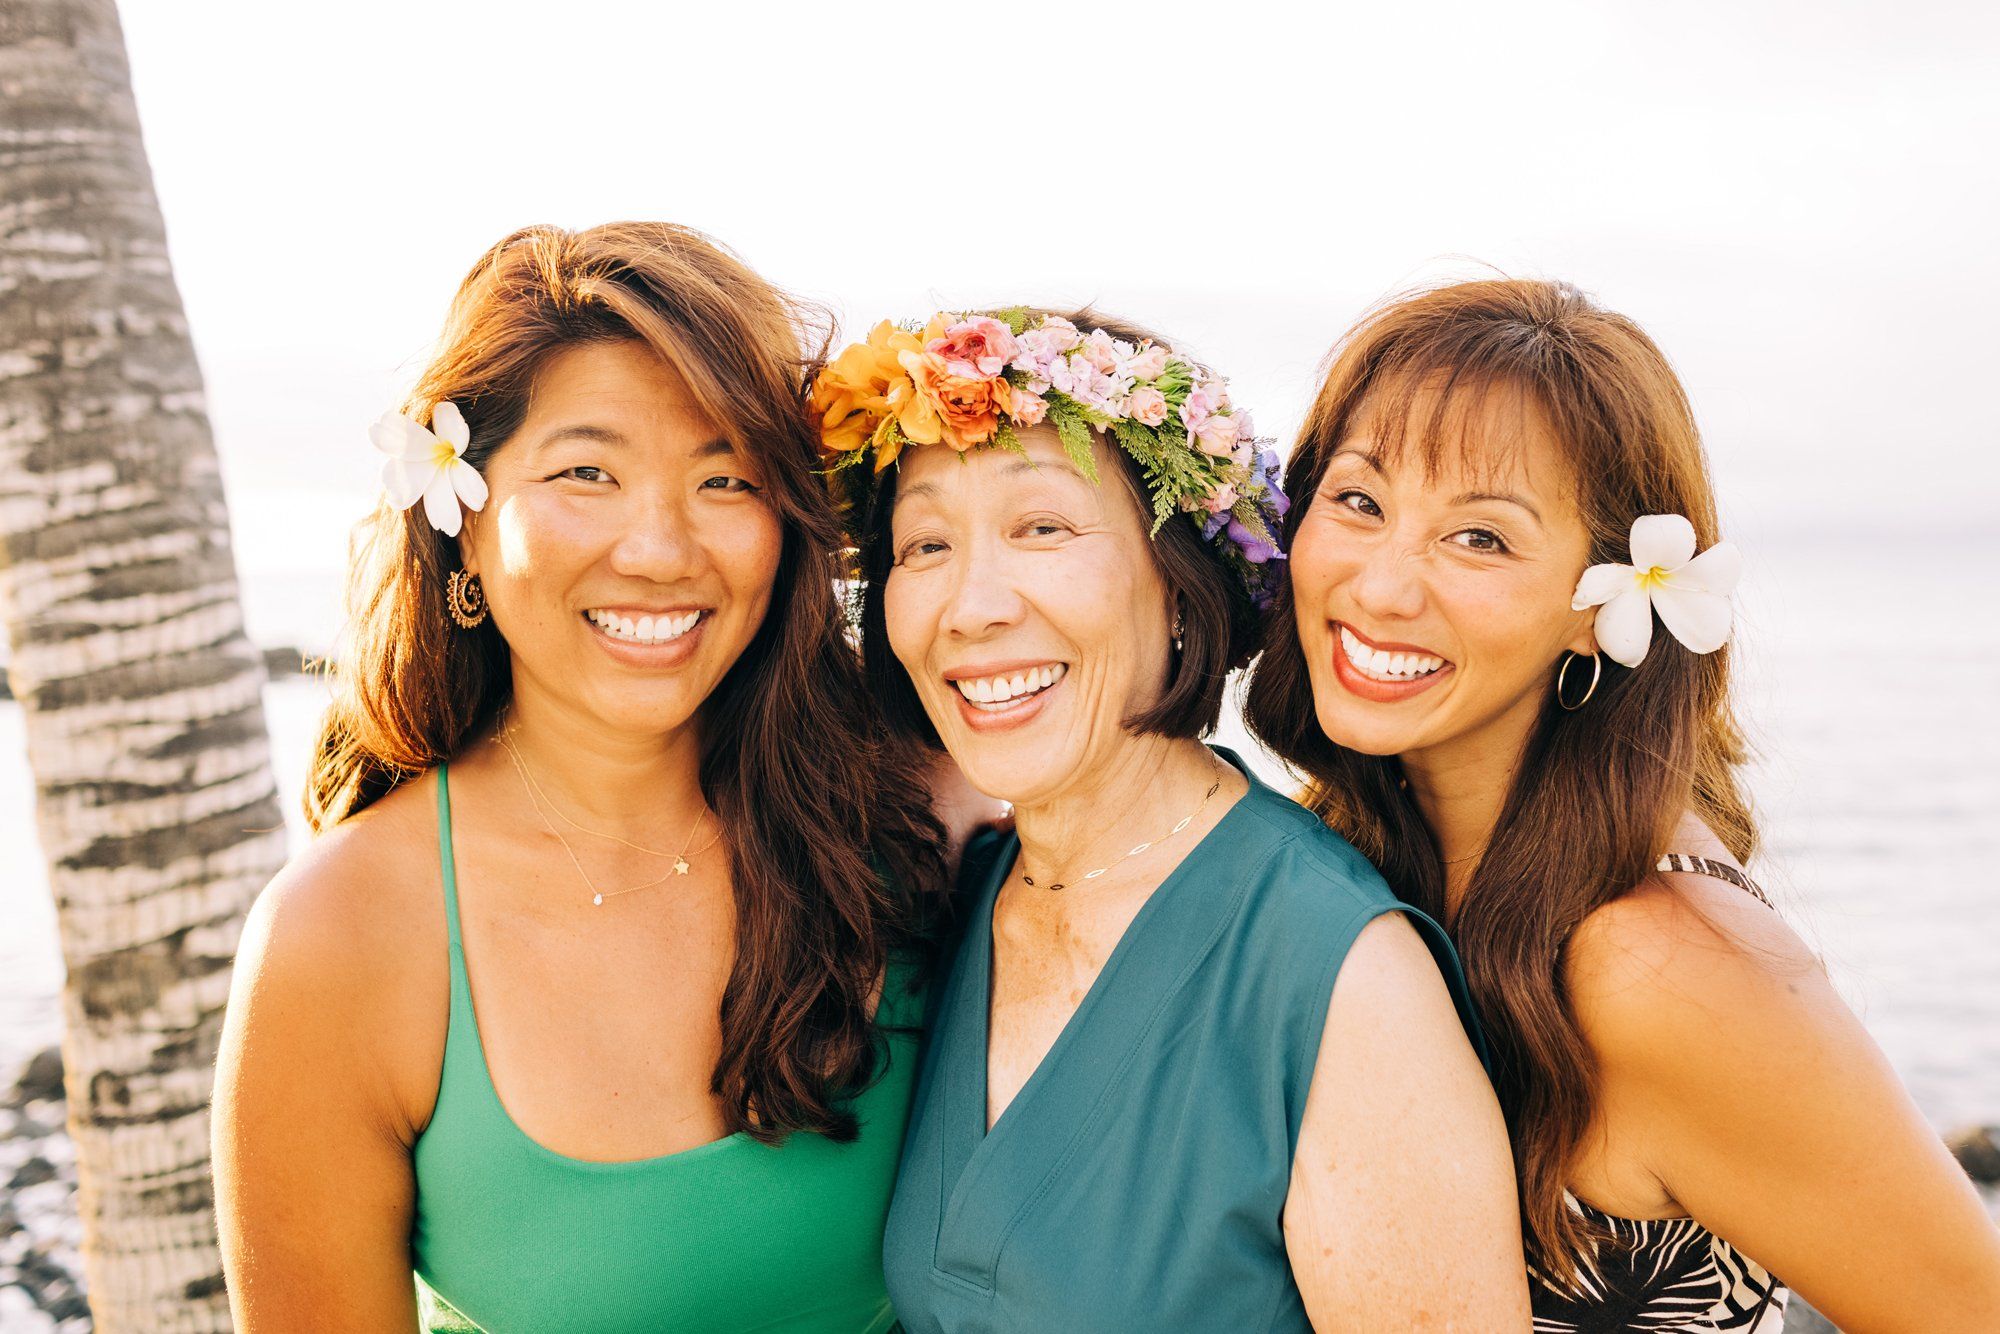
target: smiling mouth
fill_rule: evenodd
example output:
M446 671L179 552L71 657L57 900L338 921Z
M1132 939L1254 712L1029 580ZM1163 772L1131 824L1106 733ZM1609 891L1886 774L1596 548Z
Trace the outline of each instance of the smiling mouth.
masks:
M1067 674L1066 664L1055 663L1012 673L988 677L951 680L951 684L974 709L984 712L999 712L1019 705L1051 688Z
M707 612L697 609L668 614L629 616L607 609L591 609L583 612L584 618L612 639L637 644L665 644L681 638L694 628Z
M1342 622L1337 627L1341 650L1348 663L1358 674L1371 680L1387 683L1410 683L1433 675L1450 665L1444 658L1416 651L1394 651L1377 648L1364 642Z

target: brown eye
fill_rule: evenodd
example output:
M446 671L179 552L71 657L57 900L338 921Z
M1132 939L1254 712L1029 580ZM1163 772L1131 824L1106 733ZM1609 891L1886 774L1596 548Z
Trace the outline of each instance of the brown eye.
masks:
M1370 517L1381 517L1382 512L1371 497L1364 492L1353 490L1339 492L1335 498L1335 503L1363 515Z
M1469 529L1453 535L1452 540L1472 551L1499 553L1505 554L1508 550L1505 541L1490 530L1478 529Z

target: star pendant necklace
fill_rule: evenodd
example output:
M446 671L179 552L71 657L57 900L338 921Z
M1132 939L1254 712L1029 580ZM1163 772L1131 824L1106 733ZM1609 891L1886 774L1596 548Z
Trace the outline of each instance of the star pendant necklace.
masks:
M511 739L514 729L511 723L505 723L496 735L522 780L531 802L545 826L558 840L591 894L593 906L602 906L604 899L658 886L675 877L688 875L691 870L688 851L709 815L705 805L678 853L670 854L640 845L617 835L590 829L564 815L535 780ZM663 858L673 856L673 868L668 874L652 881L616 889L602 890L592 881L569 842L548 818L544 810L545 804L557 817L574 829L619 843L651 856ZM693 855L701 856L711 849L720 838L722 832L719 827L714 836Z

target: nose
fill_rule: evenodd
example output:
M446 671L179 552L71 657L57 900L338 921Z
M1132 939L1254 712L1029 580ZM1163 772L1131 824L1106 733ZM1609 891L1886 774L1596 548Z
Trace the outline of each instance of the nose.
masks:
M610 550L610 566L618 575L665 585L687 578L701 562L699 543L694 536L689 508L679 497L664 492L638 495L619 517L620 527Z
M1348 581L1347 594L1356 608L1371 617L1385 620L1413 618L1422 612L1426 599L1421 556L1391 541L1381 541L1373 544Z
M974 544L956 564L954 583L947 598L940 621L940 632L957 639L979 639L1023 620L1026 602L1016 578L1019 573L1002 548L990 544Z

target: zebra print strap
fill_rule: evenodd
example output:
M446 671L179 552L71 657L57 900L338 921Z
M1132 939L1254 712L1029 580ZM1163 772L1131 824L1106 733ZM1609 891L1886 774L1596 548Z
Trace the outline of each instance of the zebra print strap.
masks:
M1767 906L1772 906L1769 898L1757 884L1736 867L1714 860L1685 854L1665 853L1655 866L1658 871L1704 875L1724 881L1748 892Z

